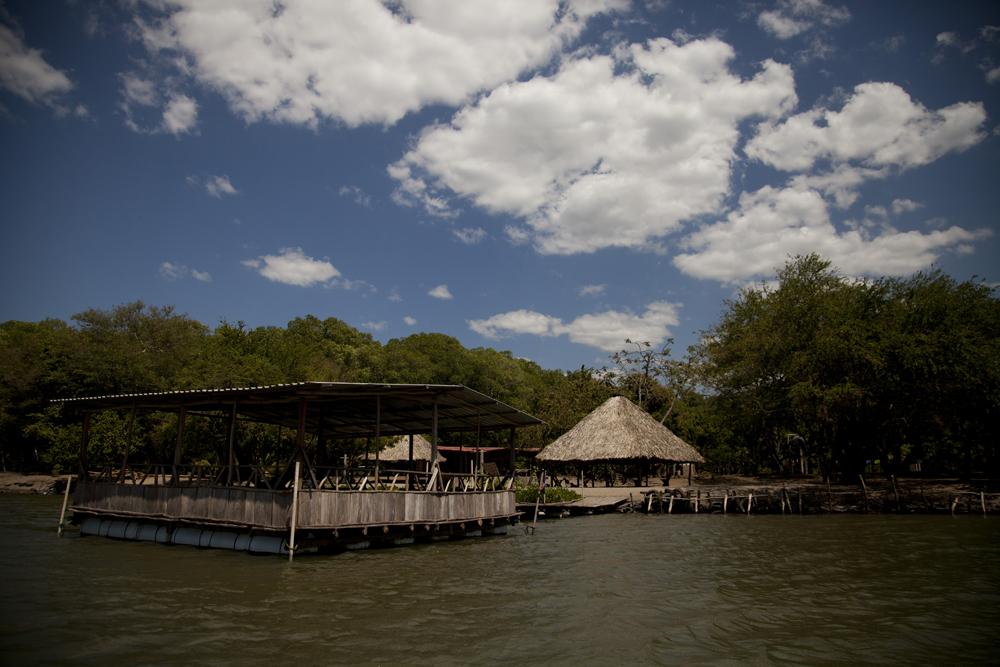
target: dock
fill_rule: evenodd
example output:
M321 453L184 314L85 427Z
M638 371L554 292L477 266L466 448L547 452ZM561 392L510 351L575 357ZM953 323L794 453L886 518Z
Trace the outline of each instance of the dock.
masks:
M60 400L66 410L74 410L82 419L79 479L69 508L82 534L126 539L289 555L305 551L325 552L505 533L518 518L513 489L514 429L541 423L539 419L462 385L406 385L305 382L263 387L117 395ZM177 436L173 464L152 463L108 462L97 472L88 461L90 416L99 410L129 409L132 424L138 411L176 412ZM481 432L508 431L512 465L505 475L495 468L459 473L443 472L437 462L438 433ZM432 464L422 471L411 461L386 469L377 458L355 465L331 465L337 440L421 434L431 433ZM238 464L238 425L241 420L295 430L295 452L284 465ZM185 421L193 417L227 420L224 464L207 465L183 464Z

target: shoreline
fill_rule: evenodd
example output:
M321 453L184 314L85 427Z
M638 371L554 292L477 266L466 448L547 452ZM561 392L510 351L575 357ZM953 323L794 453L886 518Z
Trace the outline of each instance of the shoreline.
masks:
M21 494L52 495L63 491L67 475L57 476L45 474L26 474L14 472L0 472L0 494Z

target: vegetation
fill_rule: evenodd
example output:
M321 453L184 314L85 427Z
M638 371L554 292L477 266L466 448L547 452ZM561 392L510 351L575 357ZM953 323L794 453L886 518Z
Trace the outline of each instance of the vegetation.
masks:
M925 472L997 474L1000 413L1000 304L992 288L978 281L959 282L939 272L861 281L846 278L813 254L790 261L779 274L777 284L749 287L725 304L719 320L681 360L644 342L625 341L627 347L610 359L612 369L547 370L511 354L487 348L467 349L450 336L425 332L383 344L335 318L300 317L281 327L248 328L244 322L223 322L212 329L168 307L148 306L139 302L76 314L71 321L7 322L0 324L0 460L5 469L71 469L75 462L80 430L50 398L190 388L241 386L308 380L465 384L542 418L547 425L522 431L518 445L538 448L558 437L610 396L624 393L698 449L715 472L774 473L808 470L852 476L870 467L896 473L918 463ZM167 415L142 415L131 425L128 414L109 411L93 420L90 458L93 463L119 461L128 442L134 442L130 461L169 461L177 423ZM247 424L239 437L250 457L266 466L279 462L293 449L292 436ZM221 458L209 443L224 442L224 420L197 419L187 422L189 455L211 463Z
M582 496L571 489L562 487L547 487L544 491L543 501L549 503L562 502L566 502L580 499ZM539 487L536 485L529 485L525 486L520 484L515 488L516 500L517 503L535 503L539 496Z

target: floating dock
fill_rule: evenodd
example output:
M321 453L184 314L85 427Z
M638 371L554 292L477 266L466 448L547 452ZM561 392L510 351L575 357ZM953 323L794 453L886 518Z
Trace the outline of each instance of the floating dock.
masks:
M59 401L83 415L80 474L70 508L82 534L146 541L292 555L304 551L324 552L504 533L519 518L512 489L515 428L542 423L534 417L461 385L399 385L310 382L264 387L107 396ZM126 459L95 474L87 463L90 415L97 410L130 409L133 423L137 411L175 411L178 416L178 434L173 464L130 465ZM313 459L325 457L331 441L341 438L413 435L431 433L432 464L422 472L411 461L402 469L384 469L378 459L351 467L313 464ZM488 471L472 469L467 473L444 473L436 464L439 432L508 430L512 465L506 475L492 465ZM295 428L297 449L287 465L270 470L258 465L236 465L238 420ZM183 465L184 421L191 415L228 419L228 464L211 466Z

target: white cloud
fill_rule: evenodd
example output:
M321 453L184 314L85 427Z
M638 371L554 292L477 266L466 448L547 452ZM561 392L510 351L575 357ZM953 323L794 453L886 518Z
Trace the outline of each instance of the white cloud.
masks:
M789 39L817 27L831 28L841 25L850 20L851 15L847 7L827 5L821 0L779 0L774 9L762 11L758 16L758 26L779 39Z
M996 67L989 67L985 68L985 78L988 84L994 84L1000 82L1000 66Z
M340 276L340 272L328 261L314 259L305 255L301 248L282 248L277 255L264 255L254 259L243 260L243 265L256 270L261 275L271 281L291 285L306 287L320 283L324 283Z
M374 331L380 331L384 330L387 326L387 322L383 321L370 321L362 323L362 327Z
M343 185L338 190L338 195L342 197L349 197L359 206L366 208L371 208L372 203L371 198L363 189L358 186L352 185Z
M892 210L895 215L899 215L917 210L923 207L923 204L906 198L897 198L892 201L891 206Z
M278 5L267 2L179 0L156 5L162 12L152 21L136 20L137 28L152 58L162 61L176 56L200 83L224 95L233 111L250 123L261 119L312 125L329 118L354 126L365 123L392 124L410 112L431 104L459 105L476 92L513 78L526 69L543 65L580 34L590 15L627 4L622 0L561 3L557 0L509 0L501 3L429 2L422 0L287 3Z
M200 271L189 267L183 264L167 261L160 263L159 274L163 279L171 282L190 277L201 282L212 282L212 277L208 272Z
M591 285L585 285L580 287L578 291L579 296L583 297L590 296L596 296L603 295L606 290L606 284L593 284Z
M162 115L162 126L165 131L176 136L193 130L197 123L197 102L192 98L183 94L173 94L168 101Z
M392 288L389 293L387 297L389 301L394 302L402 302L403 300L402 296L401 296L396 288Z
M713 38L677 44L665 38L618 49L613 56L597 55L568 59L555 74L500 86L473 105L461 109L448 124L428 127L411 150L388 171L399 183L396 200L424 207L432 214L451 213L449 197L463 197L489 212L516 215L522 223L505 229L515 243L530 239L542 254L571 254L615 246L644 248L696 216L720 212L730 184L730 170L741 121L753 116L776 117L790 110L796 101L790 67L766 60L754 78L743 81L728 70L735 53L730 45Z
M949 152L965 150L984 138L982 126L987 117L982 103L962 102L932 112L913 100L903 89L892 83L865 83L858 86L839 112L820 108L798 114L777 123L766 122L759 125L756 134L746 147L747 155L784 171L803 171L811 169L817 161L827 159L839 163L859 163L867 168L895 167L907 168L926 164Z
M232 196L238 194L239 191L234 187L227 175L214 175L207 178L205 182L205 188L208 194L217 198L221 198L225 195Z
M403 320L406 325L410 326L414 326L417 324L417 320L413 317L409 315L403 317Z
M607 311L579 316L567 324L559 318L524 309L498 314L485 319L468 321L470 329L487 338L496 339L512 335L527 334L545 337L553 337L565 335L573 342L611 352L620 349L626 338L648 341L655 345L669 337L671 328L679 323L676 305L668 302L655 302L648 305L640 316L628 311Z
M830 219L826 203L818 192L804 187L774 188L767 186L757 191L741 195L738 209L730 213L726 220L704 226L684 240L689 251L675 256L674 264L687 275L733 283L753 278L771 276L790 256L817 252L848 274L904 275L928 266L945 250L960 250L973 241L989 235L987 230L970 231L956 226L927 233L897 230L885 224L859 224L843 232L838 231ZM873 236L873 227L878 227L880 232Z
M453 299L453 296L446 284L441 284L428 291L428 295L436 299L447 300Z
M73 83L65 73L51 66L44 58L40 50L29 48L21 36L5 25L0 25L0 87L32 103L58 107L57 99L70 91L73 87Z
M479 243L486 238L487 234L485 230L479 227L475 227L471 228L458 228L452 230L452 234L461 242L467 245L474 245Z

